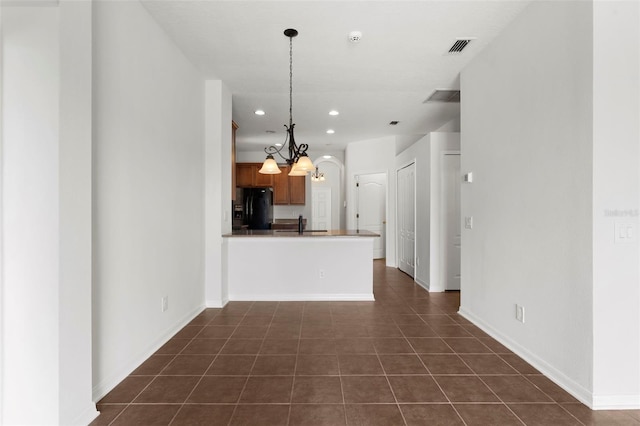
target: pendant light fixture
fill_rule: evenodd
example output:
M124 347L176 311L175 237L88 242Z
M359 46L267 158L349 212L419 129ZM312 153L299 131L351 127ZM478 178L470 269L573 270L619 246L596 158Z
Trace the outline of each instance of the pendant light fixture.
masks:
M311 180L314 182L321 182L325 181L325 178L324 173L320 173L317 166L316 168L315 166L315 172L311 174Z
M292 118L292 81L293 77L292 58L292 39L298 35L298 31L294 29L286 29L283 34L289 38L290 79L289 90L289 126L285 125L287 135L284 143L280 148L272 145L264 149L267 156L259 173L266 174L277 174L282 173L274 158L274 154L278 155L291 167L290 176L304 176L309 172L314 171L314 166L306 153L309 145L305 144L296 145L294 134L294 124ZM281 153L286 145L288 148L288 158Z

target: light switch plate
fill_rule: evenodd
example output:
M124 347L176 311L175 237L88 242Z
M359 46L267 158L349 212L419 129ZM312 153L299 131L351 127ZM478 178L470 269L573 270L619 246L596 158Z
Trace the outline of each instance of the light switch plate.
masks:
M468 217L465 217L464 221L465 219L464 225L466 229L472 229L473 227L473 217L471 216Z
M463 177L464 182L468 183L472 183L473 181L473 173L471 172L467 172Z
M525 310L523 306L516 304L516 319L521 322L524 323L525 321Z

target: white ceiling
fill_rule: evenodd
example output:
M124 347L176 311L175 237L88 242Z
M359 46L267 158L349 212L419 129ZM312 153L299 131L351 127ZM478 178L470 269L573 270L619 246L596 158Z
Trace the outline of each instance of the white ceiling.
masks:
M197 67L209 78L223 80L233 94L233 117L239 126L237 136L238 150L259 150L268 145L283 141L288 120L289 39L282 34L285 28L296 28L300 33L293 41L293 115L297 143L308 143L314 152L342 150L350 142L394 135L405 146L460 115L459 104L422 103L436 89L459 88L459 71L525 7L529 0L417 1L333 1L151 0L143 0L144 6ZM458 37L477 37L459 56L448 55L447 51ZM357 45L348 41L348 33L354 30L362 31L362 39ZM336 108L341 114L332 118L327 112ZM265 116L254 115L256 109L266 110ZM328 128L336 130L334 135L325 134ZM388 125L393 119L401 122L396 126Z

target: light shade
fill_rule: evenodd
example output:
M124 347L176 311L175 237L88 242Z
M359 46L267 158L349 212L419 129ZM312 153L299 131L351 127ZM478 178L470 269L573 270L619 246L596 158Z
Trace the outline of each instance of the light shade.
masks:
M262 166L262 167L259 171L259 173L264 174L279 174L282 172L281 171L277 164L272 155L268 155Z
M310 159L307 155L301 155L296 163L298 169L303 170L306 172L315 170L315 167Z
M291 176L306 176L307 172L308 171L303 170L299 167L297 162L293 164L290 171L288 175Z

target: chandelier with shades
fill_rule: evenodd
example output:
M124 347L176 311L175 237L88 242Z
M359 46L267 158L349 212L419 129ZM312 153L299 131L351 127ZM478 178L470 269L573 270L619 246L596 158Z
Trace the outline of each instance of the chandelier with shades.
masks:
M283 34L289 38L289 60L290 64L289 87L289 126L285 125L287 135L285 139L285 143L280 147L270 146L264 149L267 156L259 173L266 174L277 174L282 173L274 158L274 154L279 155L291 168L288 176L305 176L308 172L312 172L315 168L312 162L309 158L306 152L308 148L308 144L296 144L294 136L294 124L292 118L292 81L293 77L292 58L292 39L298 35L298 31L294 29L286 29ZM288 146L288 156L283 155L284 146Z
M325 178L324 173L319 172L319 170L317 166L315 168L315 173L314 171L311 175L311 178L312 182L321 182L325 181Z

